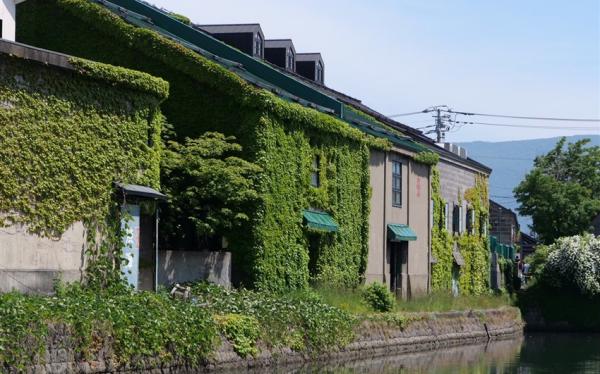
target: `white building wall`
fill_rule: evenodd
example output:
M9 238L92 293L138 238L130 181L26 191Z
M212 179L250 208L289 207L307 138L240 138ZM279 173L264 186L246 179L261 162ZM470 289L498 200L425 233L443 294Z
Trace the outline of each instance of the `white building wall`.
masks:
M0 20L2 20L2 32L1 34L3 39L6 39L11 41L15 41L16 17L16 11L15 0L1 0L0 5Z

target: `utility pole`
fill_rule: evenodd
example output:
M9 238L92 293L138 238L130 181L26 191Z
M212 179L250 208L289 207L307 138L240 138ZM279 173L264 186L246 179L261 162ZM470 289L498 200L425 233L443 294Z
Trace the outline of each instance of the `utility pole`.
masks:
M435 125L433 126L436 127L425 134L435 133L436 137L436 142L441 143L445 142L445 133L450 130L450 126L446 123L452 122L448 112L450 109L445 105L438 105L426 109L424 112L434 112Z
M436 141L437 143L441 143L445 140L445 136L441 117L441 112L439 107L437 107L436 110L436 125L435 129L436 137Z

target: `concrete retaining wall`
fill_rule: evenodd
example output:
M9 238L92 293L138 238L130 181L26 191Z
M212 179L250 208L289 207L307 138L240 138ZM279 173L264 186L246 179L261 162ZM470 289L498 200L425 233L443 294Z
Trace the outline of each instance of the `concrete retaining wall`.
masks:
M159 260L158 283L162 285L171 285L175 283L180 283L204 280L227 287L231 287L231 252L189 251L159 251Z
M421 314L410 315L411 320L403 329L395 324L379 320L365 320L357 328L355 341L343 349L316 356L311 356L293 351L287 348L271 350L261 347L261 353L255 358L243 359L236 354L229 342L223 339L220 347L212 359L197 368L192 368L181 362L164 363L155 358L140 360L130 367L115 367L108 358L113 355L106 341L92 361L78 361L74 348L74 342L64 327L52 327L47 343L48 349L39 361L45 363L29 367L27 372L38 374L69 373L123 373L128 372L151 373L192 373L228 370L244 370L248 368L283 366L290 368L313 361L330 362L365 359L426 351L522 336L523 327L519 310L515 308L506 308L498 310Z
M80 281L85 267L86 231L82 223L78 222L65 231L59 240L40 237L36 235L28 233L26 226L16 225L0 228L0 292L8 292L14 290L26 293L35 293L50 294L53 290L53 280L59 277L67 282Z

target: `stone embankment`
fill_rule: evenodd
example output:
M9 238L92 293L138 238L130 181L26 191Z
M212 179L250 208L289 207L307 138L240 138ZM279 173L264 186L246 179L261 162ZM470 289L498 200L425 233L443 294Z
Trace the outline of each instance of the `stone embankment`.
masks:
M355 360L405 354L512 338L522 335L523 324L519 310L515 308L503 308L496 310L409 314L400 319L380 317L366 319L357 326L355 341L343 349L317 355L309 355L295 352L290 349L269 349L262 347L260 355L253 358L242 358L235 353L231 345L224 339L212 359L199 367L193 368L183 363L164 363L158 358L140 360L130 366L116 367L107 358L112 356L109 345L102 347L94 359L87 361L79 361L69 334L63 329L54 327L48 339L46 353L39 358L40 364L31 366L25 371L37 374L74 373L192 373L218 371L239 370L272 366L297 366L314 361L328 361Z

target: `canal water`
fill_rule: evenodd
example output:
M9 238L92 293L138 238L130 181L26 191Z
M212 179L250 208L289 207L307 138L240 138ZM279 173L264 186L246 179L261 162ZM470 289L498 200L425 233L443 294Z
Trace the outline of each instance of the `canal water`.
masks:
M329 373L333 374L350 373L476 373L589 373L600 374L600 334L543 334L527 334L521 338L510 340L491 342L485 344L457 347L427 352L414 353L368 360L313 364L300 368L271 368L268 372L285 373Z

